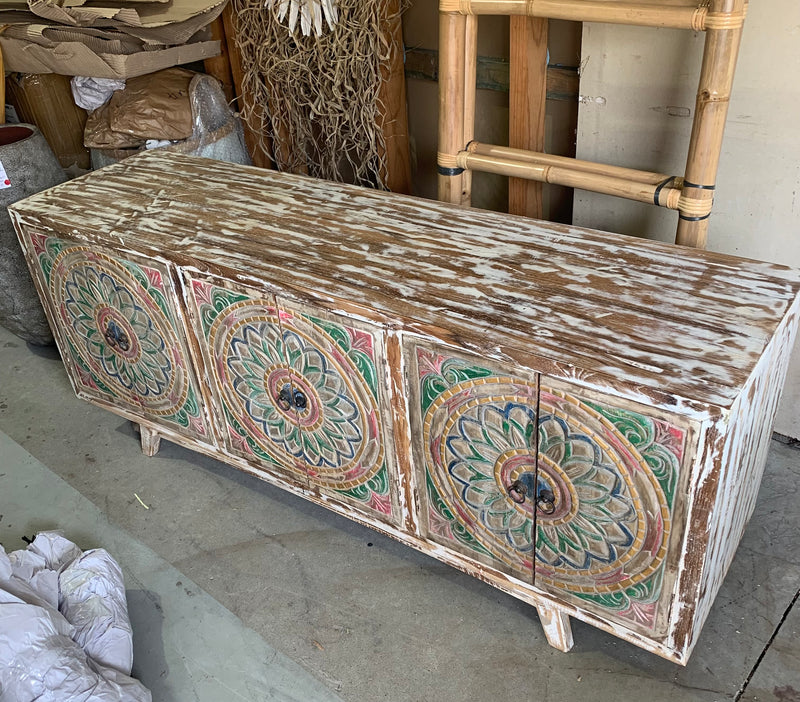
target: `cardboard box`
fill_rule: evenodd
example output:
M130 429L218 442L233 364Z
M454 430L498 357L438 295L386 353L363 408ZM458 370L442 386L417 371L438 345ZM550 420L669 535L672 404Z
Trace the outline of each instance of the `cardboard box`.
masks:
M69 27L90 27L112 29L129 34L149 43L172 46L185 43L198 31L213 21L222 12L227 0L156 0L129 0L105 4L94 1L87 4L85 0L72 0L65 2L49 0L0 0L0 21L13 24L24 23L56 23Z
M5 70L23 73L56 73L69 76L76 75L95 77L125 79L154 72L158 70L220 55L220 41L200 41L171 47L140 51L128 54L97 53L85 43L76 41L68 42L55 42L50 46L0 35L0 44L5 64Z

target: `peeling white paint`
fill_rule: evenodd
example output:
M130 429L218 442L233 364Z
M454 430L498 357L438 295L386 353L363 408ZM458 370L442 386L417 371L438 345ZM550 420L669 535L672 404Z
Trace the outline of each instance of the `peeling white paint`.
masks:
M17 231L44 230L127 255L166 263L179 282L178 322L191 342L194 311L186 280L211 278L324 316L333 314L374 335L397 522L389 524L336 497L295 486L227 451L220 429L208 444L98 399L87 398L148 428L145 439L160 436L213 456L398 539L538 607L549 641L564 651L571 647L571 615L676 662L686 662L752 509L765 456L764 449L797 323L800 274L785 267L630 240L619 236L447 206L443 204L154 151L32 197L10 208ZM665 417L688 430L687 451L676 499L679 526L671 560L675 582L666 637L647 636L609 614L605 617L426 539L414 450L407 371L415 363L406 350L419 342L466 352L501 364L518 377L544 377L551 386L619 400L621 407L644 406L651 416ZM192 342L188 351L202 379L205 361ZM29 240L21 236L29 261L34 260ZM212 425L219 408L204 407Z

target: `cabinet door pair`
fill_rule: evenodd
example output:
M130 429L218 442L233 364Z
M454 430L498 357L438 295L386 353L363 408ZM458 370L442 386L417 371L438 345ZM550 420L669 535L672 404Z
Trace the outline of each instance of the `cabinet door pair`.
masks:
M390 484L391 435L383 420L384 391L378 379L382 338L352 324L345 324L260 293L182 274L189 314L187 320L167 264L133 254L119 255L94 247L27 230L27 246L60 347L77 393L134 419L145 418L192 441L212 445L219 443L254 466L383 520L398 520L397 492ZM189 350L190 338L202 361L203 378L196 377Z
M268 471L372 517L399 523L387 397L380 376L385 372L382 336L367 327L211 277L182 274L188 319L165 264L131 255L122 258L99 249L28 230L27 248L63 355L78 394L134 418L141 417L199 443L219 444L257 469ZM512 368L506 369L407 341L406 355L423 537L571 603L656 637L664 631L676 576L687 506L682 500L695 442L693 427L681 419ZM189 358L187 335L199 354L204 375L201 386ZM209 403L216 415L212 422L205 409Z
M677 509L687 452L687 429L643 408L623 407L621 403L532 373L494 368L481 361L458 356L447 350L418 346L408 352L415 360L415 384L412 402L417 427L418 479L425 487L422 513L425 537L585 609L622 620L652 636L664 628L677 565L671 558L681 534L682 509Z
M398 517L397 492L390 483L391 433L385 422L387 402L379 376L383 369L382 337L359 325L310 308L218 279L192 277L184 275L192 326L200 347L226 449L259 468L269 470L293 482L382 520L395 521Z

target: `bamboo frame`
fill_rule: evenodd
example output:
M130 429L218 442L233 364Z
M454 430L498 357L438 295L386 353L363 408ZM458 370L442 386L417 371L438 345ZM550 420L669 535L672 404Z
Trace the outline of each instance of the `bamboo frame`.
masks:
M727 26L731 28L744 25L744 9L734 12L717 9L714 5L709 9L707 0L675 0L664 2L627 2L616 0L440 0L440 11L472 15L491 15L524 16L587 22L598 22L703 31L711 27Z
M681 204L696 208L696 202L682 202L681 179L659 174L524 150L472 142L467 149L457 155L456 162L459 167L575 188L579 188L656 205L671 209L678 209Z
M477 17L448 13L440 16L439 142L439 151L437 158L439 175L438 200L469 206L471 202L471 173L460 169L455 162L455 154L473 138L475 117L477 54Z
M711 29L707 31L695 110L695 114L686 163L684 188L686 195L708 203L709 214L711 209L731 91L743 27L739 26L735 28ZM709 220L707 215L698 215L682 210L679 219L676 240L678 244L702 248L706 246ZM733 15L746 12L747 0L712 0L712 12L723 14L727 12Z
M603 193L679 210L676 244L705 248L726 116L748 0L667 0L647 2L620 2L616 0L440 0L440 48L439 199L467 206L471 203L470 172L476 170ZM706 30L706 38L691 138L684 177L673 177L507 147L471 143L475 108L476 25L469 25L480 14L501 14ZM520 107L517 99L511 107Z

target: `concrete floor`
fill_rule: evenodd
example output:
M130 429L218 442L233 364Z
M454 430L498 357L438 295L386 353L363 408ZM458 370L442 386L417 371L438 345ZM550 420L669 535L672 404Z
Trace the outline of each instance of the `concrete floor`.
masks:
M795 605L800 585L800 504L797 500L800 450L774 441L755 514L688 667L681 668L578 622L574 622L575 649L566 655L547 646L535 610L477 581L395 542L213 460L165 442L156 458L144 458L128 422L75 398L55 349L33 349L0 327L0 433L0 497L0 540L8 550L24 547L20 537L40 528L61 528L84 549L106 545L124 566L135 637L135 674L154 691L154 700L323 700L408 702L490 700L715 700L800 702L800 606Z

